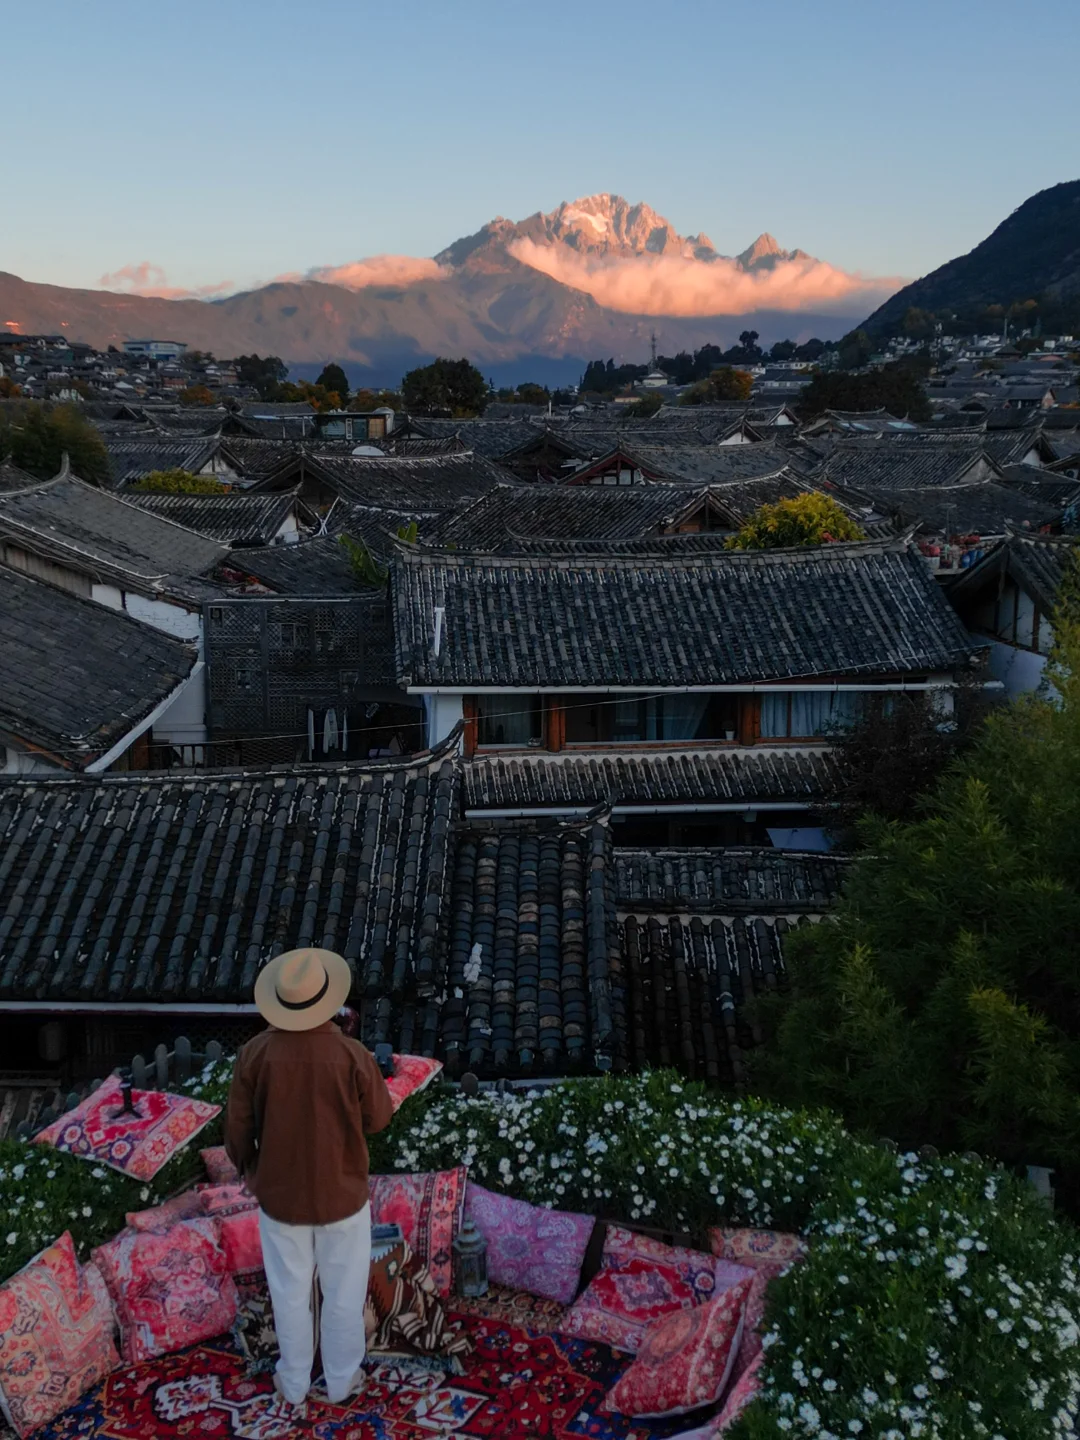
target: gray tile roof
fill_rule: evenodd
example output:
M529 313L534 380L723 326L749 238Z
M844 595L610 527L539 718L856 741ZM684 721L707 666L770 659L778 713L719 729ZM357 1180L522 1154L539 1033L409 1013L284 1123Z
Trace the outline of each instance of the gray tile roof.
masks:
M1013 534L1000 543L950 586L950 597L960 604L1003 573L1010 575L1037 603L1043 614L1049 614L1054 608L1066 574L1080 558L1080 536L1049 537Z
M846 857L817 853L798 853L773 849L732 847L723 849L658 851L620 848L614 852L616 901L621 908L675 909L721 913L821 913L834 905L850 862Z
M67 474L63 475L19 493L0 493L0 547L5 538L43 554L75 570L151 589L175 589L185 578L207 572L227 553L218 543Z
M921 445L902 442L869 440L837 443L829 453L821 471L832 483L854 489L909 489L940 485L957 485L968 479L982 478L982 471L992 471L993 467L982 446Z
M627 462L643 472L648 479L673 483L701 485L750 480L775 474L791 463L791 456L777 445L766 443L722 446L714 444L686 444L671 439L662 444L646 443L633 437L622 441L616 450ZM617 452L613 449L582 470L581 475L586 476L593 470L601 469ZM583 483L575 477L574 483Z
M221 443L216 436L174 436L159 434L133 437L108 433L102 437L108 454L114 487L122 488L154 471L180 469L196 473L221 449Z
M464 827L459 834L445 915L446 995L442 1018L443 1041L451 1073L467 1068L482 1074L608 1068L618 1059L619 1041L624 1028L615 955L614 911L609 881L610 839L608 826L597 823L578 827L485 829Z
M228 546L268 546L297 502L296 492L287 492L250 494L238 492L218 495L150 494L131 492L124 496L130 504Z
M439 419L418 417L410 420L410 430L414 435L439 440L456 440L466 448L486 458L497 460L541 434L542 428L526 419L487 420L483 419L467 420Z
M467 451L447 455L363 457L322 452L310 452L303 461L304 468L334 489L348 502L363 505L384 505L389 508L430 513L446 511L483 494L495 485L512 479L509 472L486 458Z
M786 801L798 806L820 804L835 777L836 762L831 752L823 747L780 748L761 744L753 747L691 748L652 752L637 750L583 754L565 751L557 754L481 755L463 764L463 792L466 809L564 808L571 811L600 805L670 805L674 810L699 805Z
M397 1049L433 1048L437 985L437 929L455 787L454 763L443 755L375 766L175 777L167 773L52 781L0 780L0 1000L249 1002L258 970L277 953L298 946L321 945L343 954L353 967L356 993L372 1000L367 1039L390 1039Z
M0 461L0 492L21 490L35 486L39 483L34 476L16 466L9 460Z
M277 594L301 596L323 596L354 595L364 589L354 571L339 535L334 534L303 541L297 545L250 548L231 553L224 562L224 571L252 577Z
M519 539L612 539L635 538L652 534L671 524L698 499L697 494L651 486L607 487L559 485L498 485L470 505L451 513L424 537L428 543L441 546L451 544L477 550L510 549Z
M79 770L102 756L184 680L197 660L194 649L121 613L0 565L0 730L35 746L61 762ZM0 842L0 869L7 862Z
M861 676L946 669L968 661L975 649L918 553L901 543L866 542L809 549L686 556L578 557L554 560L541 556L497 557L443 552L403 551L392 574L400 683L421 686L695 686L846 675ZM444 608L440 654L432 650L436 607Z
M1061 519L1058 507L1046 499L1032 498L1009 485L989 481L979 484L901 489L876 488L866 496L876 512L893 517L900 526L915 524L924 531L935 534L997 536L1014 527L1036 530Z
M1080 481L1041 467L1024 464L1003 466L1003 484L1018 493L1048 506L1060 508L1074 502L1080 495Z

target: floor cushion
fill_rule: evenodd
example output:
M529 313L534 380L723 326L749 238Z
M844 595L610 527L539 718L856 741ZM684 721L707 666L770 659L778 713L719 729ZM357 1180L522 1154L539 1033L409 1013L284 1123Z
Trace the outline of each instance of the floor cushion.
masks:
M199 1192L193 1189L151 1208L135 1212L129 1212L125 1217L127 1225L132 1229L142 1231L166 1230L180 1221L205 1213L203 1201Z
M372 1263L365 1313L365 1323L369 1350L373 1353L462 1356L471 1350L470 1340L459 1325L451 1325L430 1274L413 1254L407 1242L403 1240L385 1249Z
M438 1294L445 1298L450 1295L453 1281L453 1242L460 1228L468 1173L463 1166L448 1171L413 1174L371 1175L370 1181L371 1224L397 1223L413 1253L429 1272Z
M487 1190L469 1181L466 1192L465 1217L473 1222L487 1243L487 1268L489 1281L569 1305L577 1293L583 1261L595 1223L591 1216L542 1208Z
M258 1209L252 1207L220 1217L221 1244L229 1274L236 1278L250 1279L262 1272L264 1268Z
M200 1155L211 1183L220 1184L239 1183L240 1177L236 1167L228 1155L223 1145L200 1150Z
M161 1091L132 1091L132 1097L140 1115L116 1115L122 1104L120 1078L113 1076L93 1091L80 1105L35 1135L34 1141L108 1166L139 1180L150 1181L174 1154L220 1113L221 1107L188 1097Z
M578 1338L595 1340L635 1354L649 1325L673 1312L697 1306L711 1299L717 1290L715 1258L705 1253L668 1245L614 1226L608 1228L599 1273L566 1314L559 1327L561 1332Z
M424 1090L443 1069L443 1062L427 1057L393 1054L394 1073L387 1081L387 1088L390 1094L394 1113L398 1110L405 1099Z
M75 1403L82 1394L109 1374L121 1362L113 1342L113 1318L106 1287L95 1266L79 1266L71 1235L67 1232L0 1287L0 1398L5 1416L19 1436L26 1436Z
M718 1402L727 1385L737 1356L746 1302L752 1282L748 1277L701 1305L674 1312L648 1327L634 1361L608 1394L605 1407L627 1416L647 1418L683 1414Z
M806 1255L807 1246L801 1237L792 1233L761 1229L716 1227L707 1232L712 1253L719 1258L756 1269L769 1269L775 1276Z
M738 1377L728 1392L712 1433L717 1436L730 1428L743 1411L756 1397L762 1387L761 1372L764 1362L764 1352L759 1345L756 1355Z
M181 1221L166 1232L138 1232L97 1248L93 1256L105 1279L121 1330L121 1349L126 1363L135 1364L224 1333L231 1328L237 1313L237 1292L220 1241L219 1222L207 1217Z
M243 1182L236 1182L227 1184L197 1186L196 1191L200 1198L203 1213L220 1218L258 1210L258 1201Z

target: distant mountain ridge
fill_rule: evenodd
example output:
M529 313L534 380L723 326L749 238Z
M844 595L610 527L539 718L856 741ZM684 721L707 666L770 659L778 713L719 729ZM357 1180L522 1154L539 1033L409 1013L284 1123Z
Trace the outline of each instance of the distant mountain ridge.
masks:
M764 344L780 338L835 338L851 327L851 319L814 308L746 308L722 314L637 314L633 307L607 308L583 289L517 258L525 245L606 265L682 262L693 273L717 274L725 267L750 282L788 261L816 263L802 251L785 251L765 233L737 257L721 257L705 234L683 236L650 206L602 192L514 222L500 217L442 250L422 277L407 283L328 283L333 274L291 278L215 300L175 299L37 284L0 271L0 327L15 333L60 333L102 348L145 336L180 340L224 358L244 353L277 354L300 373L331 360L341 363L354 383L397 383L404 370L440 355L469 357L496 380L535 378L550 384L576 379L590 358L639 361L648 355L650 333L657 331L664 354L696 349L707 343L731 344L742 329L757 329Z
M967 254L954 259L895 293L863 323L870 334L881 335L898 332L910 307L935 312L947 310L963 313L995 305L1008 306L1044 297L1053 302L1080 301L1080 180L1055 185L1032 196L1007 217L988 237Z

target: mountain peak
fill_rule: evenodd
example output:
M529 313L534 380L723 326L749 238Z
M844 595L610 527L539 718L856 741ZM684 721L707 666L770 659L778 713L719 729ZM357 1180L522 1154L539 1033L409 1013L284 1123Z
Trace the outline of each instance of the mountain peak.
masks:
M746 268L752 268L757 265L786 255L775 238L769 232L762 232L750 246L736 257L739 263Z

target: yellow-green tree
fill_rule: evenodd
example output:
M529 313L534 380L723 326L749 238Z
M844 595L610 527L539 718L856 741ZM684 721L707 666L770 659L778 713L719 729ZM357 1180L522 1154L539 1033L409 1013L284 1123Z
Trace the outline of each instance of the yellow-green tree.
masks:
M228 486L214 477L197 475L181 469L151 472L130 486L130 490L144 493L209 495L228 493Z
M729 549L765 549L820 545L840 541L865 539L864 533L850 516L830 497L819 492L808 493L761 506L727 542Z
M721 402L747 403L752 395L753 377L749 372L729 366L723 366L714 370L709 378L715 399Z

